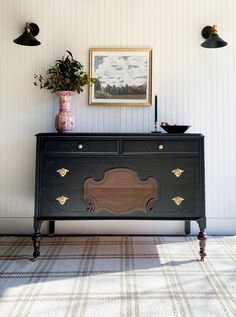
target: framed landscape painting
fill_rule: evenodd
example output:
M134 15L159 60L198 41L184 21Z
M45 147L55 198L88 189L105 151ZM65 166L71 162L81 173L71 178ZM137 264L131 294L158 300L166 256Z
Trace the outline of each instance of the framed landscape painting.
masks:
M89 70L90 76L95 79L95 83L89 87L89 104L100 105L151 105L152 73L152 49L113 49L91 48L89 54L90 66Z

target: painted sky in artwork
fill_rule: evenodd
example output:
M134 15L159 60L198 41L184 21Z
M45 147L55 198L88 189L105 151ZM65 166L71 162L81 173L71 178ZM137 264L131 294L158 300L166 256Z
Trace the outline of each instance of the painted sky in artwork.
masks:
M116 56L95 56L94 64L95 68L94 77L100 80L102 87L109 85L113 86L114 85L118 87L124 86L127 84L130 86L137 86L147 84L148 64L147 56Z

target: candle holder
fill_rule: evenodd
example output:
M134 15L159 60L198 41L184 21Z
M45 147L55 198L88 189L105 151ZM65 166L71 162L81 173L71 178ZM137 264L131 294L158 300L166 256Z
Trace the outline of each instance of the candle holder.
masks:
M153 131L150 132L152 133L162 133L156 129L158 129L158 121L155 121L154 124L155 130Z

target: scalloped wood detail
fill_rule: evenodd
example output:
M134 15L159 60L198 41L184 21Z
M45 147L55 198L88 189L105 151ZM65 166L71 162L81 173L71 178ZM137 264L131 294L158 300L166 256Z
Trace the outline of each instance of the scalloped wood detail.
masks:
M100 212L104 210L116 215L126 215L136 211L140 211L146 213L152 211L152 204L157 198L157 183L155 179L150 177L144 181L139 179L136 172L130 169L122 168L114 168L105 172L103 179L97 181L92 178L94 177L87 178L84 183L84 198L87 202L89 206L88 211L96 213Z

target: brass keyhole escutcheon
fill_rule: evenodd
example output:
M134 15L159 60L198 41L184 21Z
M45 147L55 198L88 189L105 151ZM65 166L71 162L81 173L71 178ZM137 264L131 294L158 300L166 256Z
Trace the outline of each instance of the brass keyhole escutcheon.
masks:
M181 175L181 174L185 171L179 168L175 168L177 169L173 169L172 172L172 174L173 172L176 177L180 177Z
M177 197L173 197L172 199L175 203L178 207L182 202L182 201L185 199L179 196L175 196Z
M64 205L69 198L64 196L61 196L55 199L62 205Z
M57 172L61 175L59 176L63 177L70 171L68 169L62 168L60 169L57 170Z

